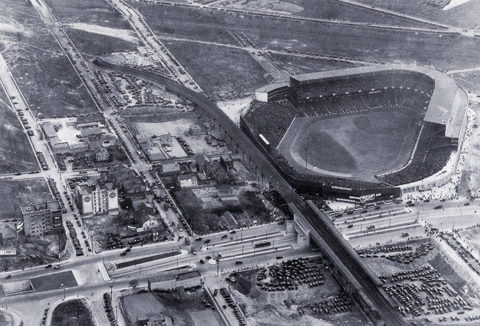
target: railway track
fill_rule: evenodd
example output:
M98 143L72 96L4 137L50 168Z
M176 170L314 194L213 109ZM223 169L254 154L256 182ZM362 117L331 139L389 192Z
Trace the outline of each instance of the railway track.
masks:
M332 224L326 214L306 203L294 190L262 153L224 112L204 94L198 93L167 78L154 73L108 63L98 58L93 62L100 67L138 76L156 83L164 85L166 89L194 103L216 120L223 130L228 130L229 136L236 141L248 157L254 161L257 168L261 173L263 177L267 178L287 202L295 207L314 232L314 237L326 251L330 258L354 285L357 290L364 295L373 306L382 320L389 326L406 325L403 319L381 287L381 282L363 262Z

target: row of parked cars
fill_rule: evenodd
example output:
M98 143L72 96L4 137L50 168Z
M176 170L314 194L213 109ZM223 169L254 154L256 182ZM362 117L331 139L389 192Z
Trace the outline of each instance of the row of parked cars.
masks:
M49 308L46 308L44 311L44 312L41 323L40 324L41 326L45 326L46 324L47 319L48 315Z
M240 325L241 326L245 326L248 324L247 323L244 316L241 312L240 309L233 299L229 291L225 288L221 288L220 291L221 296L223 297L229 307L233 309L233 312L238 321ZM227 310L227 306L224 305L223 308Z
M331 314L335 314L347 312L352 310L353 303L349 294L343 291L338 295L318 302L310 303L305 306L298 309L299 314L302 315L304 314L306 309L311 310L315 314L326 315Z
M104 308L111 326L116 326L119 324L118 323L114 314L112 306L112 299L109 293L105 293L103 294L104 304Z
M321 258L316 257L314 258L301 258L284 261L279 265L272 266L267 269L262 269L257 276L257 285L261 290L270 292L290 290L298 290L299 285L307 285L310 287L315 287L324 284L324 276L322 271L320 268Z
M80 244L80 242L77 236L76 230L75 230L72 222L71 221L67 221L66 224L69 231L70 236L72 240L72 242L75 248L76 254L77 256L81 256L84 254Z
M67 211L65 207L65 205L62 199L56 183L52 178L48 179L49 186L53 193L55 200L57 200L61 206L62 208L62 213L67 213Z
M49 169L48 165L47 164L44 156L42 152L38 151L36 153L37 156L41 166L44 171L45 169L45 171Z

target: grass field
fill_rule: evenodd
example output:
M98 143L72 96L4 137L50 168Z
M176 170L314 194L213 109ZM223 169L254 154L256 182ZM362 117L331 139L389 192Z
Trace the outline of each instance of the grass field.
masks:
M296 118L293 122L286 135L278 147L281 153L300 171L311 173L329 174L341 177L348 177L372 181L375 175L397 169L406 164L415 143L419 128L415 125L416 119L407 114L395 111L385 111L351 115L331 118Z
M28 2L20 1L6 0L4 6L11 8L0 13L7 21L11 21L17 31L16 33L9 34L3 54L12 72L32 109L48 116L69 114L73 112L78 113L90 112L94 110L94 105L83 85L60 48L35 10Z
M72 271L66 271L34 278L30 279L35 290L36 291L47 291L51 290L60 289L63 287L68 288L75 287L78 285Z
M391 15L386 14L355 6L333 0L325 0L321 1L315 0L290 0L286 1L270 0L252 0L234 1L230 0L222 3L221 5L239 9L247 8L251 10L258 10L283 14L293 14L301 16L343 21L375 23L381 24L407 26L426 26L426 24Z
M111 7L105 0L84 0L80 1L74 0L46 0L58 20L64 23L76 23L80 22L94 24L116 28L129 28L129 25L118 12Z
M374 0L360 0L358 1L368 5L374 5L380 8L385 8L402 13L410 14L415 16L427 18L445 24L451 24L455 26L467 27L471 28L477 26L478 28L478 12L480 12L480 1L470 1L464 4L448 10L444 10L436 4L449 3L449 0L422 0L413 2L407 1L396 1Z
M17 218L21 217L20 208L21 205L25 205L32 202L53 199L48 189L48 187L44 179L39 178L39 179L16 181L0 179L0 197L3 198L3 203L0 208L0 219Z
M136 43L127 41L120 38L116 38L109 35L103 35L92 32L91 33L81 30L69 29L67 33L80 52L85 55L96 56L108 55L114 52L119 52L132 51L137 49Z
M27 137L16 115L9 106L5 100L0 100L0 174L31 171L40 169L39 168ZM5 98L5 94L0 87L0 94L2 98Z
M280 68L284 70L293 75L298 74L314 72L323 71L343 69L348 68L355 67L355 65L350 63L342 62L336 62L295 56L279 54L273 54L272 52L271 56Z
M74 299L76 300L72 300L60 303L53 311L52 316L51 326L96 326L92 318L92 315L85 302L79 299Z
M293 49L317 53L350 57L355 59L376 60L384 62L403 62L434 65L436 69L449 69L457 67L473 66L478 66L480 62L477 51L480 46L480 39L473 37L468 37L457 35L446 35L416 32L398 31L389 29L327 24L315 22L278 20L274 18L246 15L229 14L223 11L207 11L194 8L183 8L161 5L143 5L138 5L155 31L160 32L168 29L169 36L177 36L217 42L234 44L229 35L225 36L225 31L244 32L259 48L282 49ZM189 50L182 49L192 54L203 55L193 47ZM215 58L208 60L208 67L215 63Z
M225 15L218 15L218 13L201 10L197 10L189 8L175 7L169 5L149 4L138 2L134 2L130 4L138 8L146 19L149 25L156 34L160 36L164 36L183 37L205 41L210 41L219 43L234 44L236 45L237 43L225 27Z
M219 99L235 98L253 94L256 89L270 82L272 78L265 71L246 51L216 46L183 42L167 42L167 47L192 76L195 81L208 93Z

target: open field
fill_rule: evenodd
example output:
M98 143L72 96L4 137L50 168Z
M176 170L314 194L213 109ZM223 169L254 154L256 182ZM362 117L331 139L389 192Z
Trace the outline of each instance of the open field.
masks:
M429 19L442 23L457 26L471 28L478 26L478 17L477 13L480 12L480 3L477 1L470 1L464 4L448 10L442 10L442 6L450 2L449 0L424 0L413 2L375 0L359 0L359 2L381 8L385 8L399 12Z
M225 17L217 15L216 13L200 10L192 10L191 8L175 7L168 5L150 4L139 2L133 2L131 5L138 8L143 15L154 32L159 36L185 37L199 40L230 44L238 44L235 40L224 26L225 21Z
M273 18L247 15L228 14L223 11L205 11L194 8L184 8L161 5L142 5L140 9L145 15L149 23L153 25L154 31L159 31L166 23L181 27L176 28L170 27L168 35L201 39L206 39L202 30L217 31L231 30L238 33L244 32L259 48L280 50L291 49L328 55L343 56L356 59L373 60L384 62L404 62L431 65L440 70L458 67L465 67L466 61L472 66L480 65L480 59L477 55L477 50L480 46L480 39L458 35L447 35L427 33L342 25L335 25L316 22L278 20ZM216 37L213 41L222 43L228 42ZM206 66L210 67L215 62L212 58ZM198 51L183 51L198 54Z
M51 326L95 326L92 316L91 312L87 306L86 301L79 299L75 299L60 303L54 310L53 309Z
M89 0L83 1L65 0L47 0L58 20L65 24L65 29L68 35L81 53L94 56L99 55L106 55L115 52L120 52L136 50L138 40L130 26L121 16L118 12L105 1L101 0Z
M291 75L314 72L322 71L335 70L354 67L355 65L344 62L335 62L310 58L271 53L270 55L281 69L286 71Z
M396 16L385 14L343 3L339 1L331 0L325 0L320 2L315 0L290 0L286 1L266 0L254 0L230 1L221 2L221 6L239 9L247 8L251 10L259 10L272 13L287 14L309 17L354 22L376 23L380 24L406 26L428 26L428 25Z
M85 0L81 1L73 0L46 0L47 4L51 7L53 12L57 19L63 23L85 23L121 29L129 28L129 24L124 20L120 14L116 11L104 0Z
M7 34L8 38L2 53L27 100L31 108L48 116L62 115L74 112L79 113L90 112L94 110L94 106L86 90L57 43L32 6L27 2L7 0L4 5L11 9L1 13L5 18L20 26L17 33L11 35Z
M344 26L324 25L313 23L299 24L295 22L288 22L276 30L268 29L254 31L250 30L245 32L259 47L276 50L289 49L300 49L307 52L349 57L361 60L371 60L388 63L389 62L414 63L422 65L433 65L437 70L451 69L457 67L464 68L467 61L469 66L478 66L480 59L475 55L475 51L480 45L480 40L476 38L457 35L448 35L425 33L418 33L367 28Z
M137 320L157 318L170 318L174 321L174 325L182 326L193 325L218 326L222 325L220 315L214 310L205 306L201 301L205 300L208 302L207 296L203 289L197 289L192 292L176 292L178 291L164 292L156 291L148 293L142 293L125 296L121 298L122 304L126 313L127 325L136 325Z
M33 153L27 136L16 115L12 110L7 102L1 99L0 104L0 174L33 171L39 169L37 162ZM0 93L2 98L5 98L5 94L0 87Z
M174 197L179 205L193 231L198 234L206 234L235 228L267 223L272 221L272 217L262 201L258 193L251 191L246 191L239 187L220 186L222 187L207 187L199 189L181 189L173 193ZM238 198L237 203L227 203L222 201L222 197L231 198L231 197Z
M48 189L48 187L44 179L36 179L17 181L0 179L0 197L3 198L3 204L0 210L0 219L17 218L21 217L20 206L33 202L53 199Z
M70 29L66 32L80 52L84 55L89 55L85 58L89 60L88 56L101 56L110 54L116 52L132 51L137 49L136 39L132 37L131 41L113 37L107 34L108 35L93 32L89 32L82 30ZM115 29L112 33L115 35Z
M374 112L329 118L296 118L288 130L286 135L278 147L283 156L300 171L311 173L330 174L342 177L351 177L371 181L375 181L375 175L395 170L400 168L407 163L418 132L415 118L405 113L394 111L386 111L384 112Z
M4 245L10 248L16 248L17 252L16 256L7 256L0 258L0 271L18 270L18 269L31 267L58 262L59 260L59 253L65 249L67 239L65 235L63 234L48 235L40 237L27 237L22 234L17 234L15 229L13 227L7 228L4 223L0 223L0 228L4 241Z
M271 77L266 72L246 51L215 46L185 42L181 42L167 41L166 45L172 53L205 91L218 99L235 98L253 94L256 89L271 81Z

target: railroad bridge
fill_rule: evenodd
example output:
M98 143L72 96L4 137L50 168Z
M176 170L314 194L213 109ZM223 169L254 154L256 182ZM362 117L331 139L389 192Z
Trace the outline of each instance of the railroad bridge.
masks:
M196 92L164 76L152 72L111 64L97 58L92 62L100 67L138 76L158 84L164 85L166 90L176 94L194 103L211 118L224 136L229 147L242 157L246 166L265 182L278 191L288 204L294 216L295 227L300 234L304 236L306 241L313 240L320 248L329 262L328 267L342 288L352 295L365 313L376 325L401 326L406 324L394 304L382 288L380 280L360 258L349 244L335 228L325 213L317 208L312 202L306 201L301 198L256 145L252 141L221 109L206 96Z

